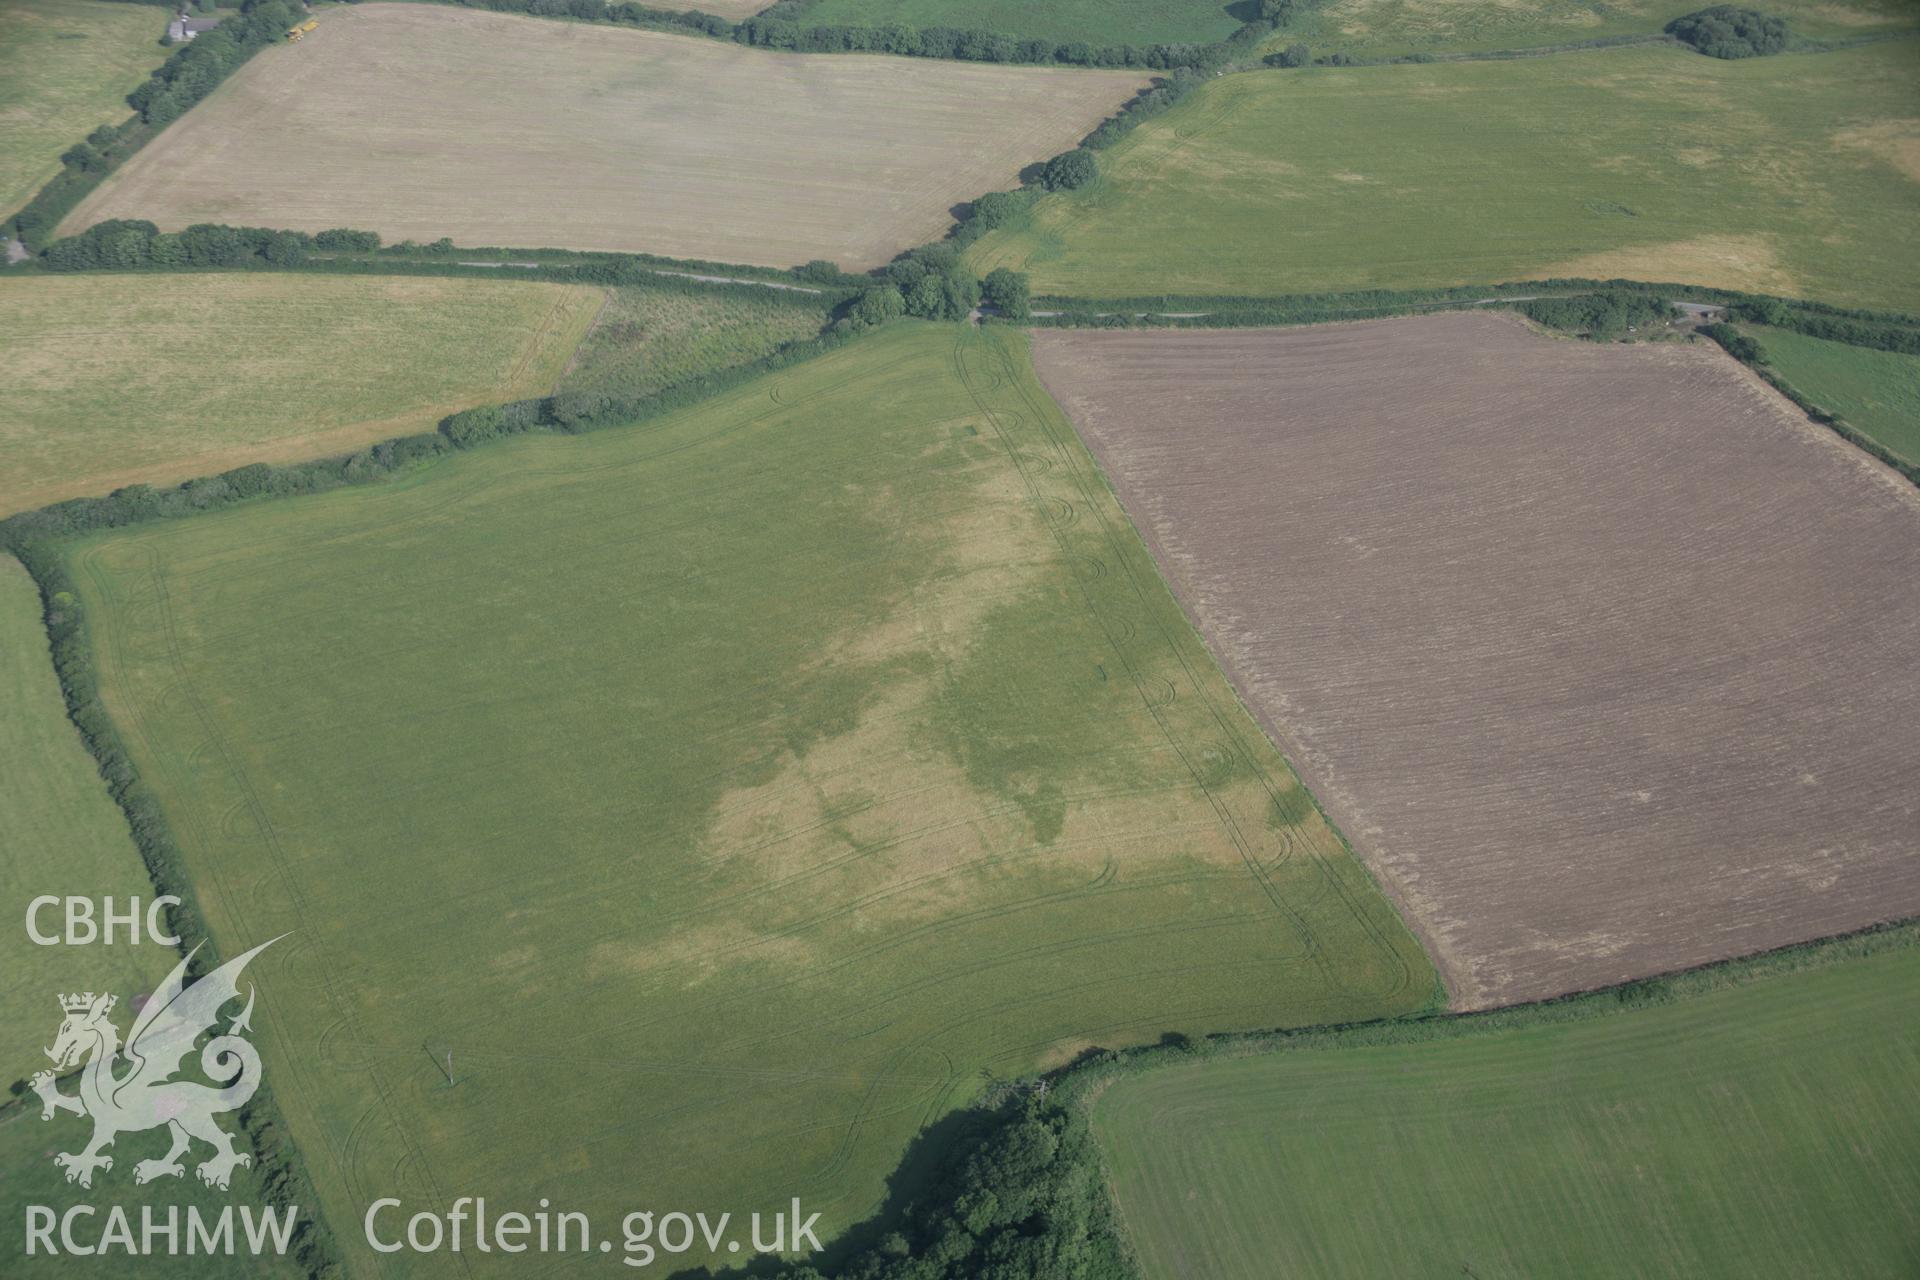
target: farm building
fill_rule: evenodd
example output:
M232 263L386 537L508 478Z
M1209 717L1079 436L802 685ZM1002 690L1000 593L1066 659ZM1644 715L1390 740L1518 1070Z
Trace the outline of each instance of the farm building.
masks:
M201 32L213 29L221 22L221 16L192 18L182 11L168 26L167 36L175 43L194 39Z

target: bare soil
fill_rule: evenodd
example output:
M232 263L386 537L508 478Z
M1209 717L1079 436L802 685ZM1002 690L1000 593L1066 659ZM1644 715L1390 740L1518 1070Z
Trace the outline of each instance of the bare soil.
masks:
M1015 184L1021 167L1065 150L1147 81L1140 73L964 64L905 58L777 53L698 38L418 4L369 4L330 9L302 42L266 49L95 190L62 225L65 234L120 215L149 219L172 231L201 220L317 231L341 225L378 231L389 240L623 251L778 266L824 257L846 267L868 268L945 230L954 205Z
M1545 997L1809 939L1920 912L1920 792L1911 784L1920 731L1920 493L1798 412L1706 343L1606 347L1544 337L1507 315L1454 314L1307 328L1224 332L1041 331L1034 341L1038 370L1095 451L1179 594L1242 694L1427 941L1459 1009Z

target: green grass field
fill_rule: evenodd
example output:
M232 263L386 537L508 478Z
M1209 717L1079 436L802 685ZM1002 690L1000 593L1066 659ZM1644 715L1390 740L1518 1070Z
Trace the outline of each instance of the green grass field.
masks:
M162 1223L170 1206L179 1209L183 1249L187 1209L194 1206L211 1228L225 1207L247 1205L257 1211L267 1200L258 1175L249 1169L236 1169L228 1192L206 1188L189 1171L183 1179L161 1179L143 1186L134 1183L130 1169L137 1160L163 1154L168 1144L163 1132L124 1135L116 1143L114 1169L97 1175L91 1191L68 1185L52 1155L82 1149L90 1133L91 1123L64 1113L42 1122L37 1098L28 1105L0 1106L0 1248L5 1248L7 1280L89 1280L156 1277L184 1280L298 1280L308 1274L289 1258L267 1255L130 1256L120 1247L99 1258L26 1251L25 1218L28 1205L45 1206L60 1214L76 1204L95 1204L97 1214L76 1219L75 1234L82 1244L98 1244L111 1205L125 1209L138 1241L143 1207L151 1206ZM234 1233L244 1230L236 1214Z
M1363 58L1395 57L1413 53L1452 54L1552 46L1606 38L1659 34L1670 20L1705 7L1699 0L1503 0L1498 4L1451 0L1336 0L1322 8L1311 9L1261 46L1265 52L1303 41L1319 55L1341 50ZM1769 0L1759 7L1766 13L1787 19L1793 34L1823 39L1920 27L1920 5L1913 0Z
M426 429L454 410L550 391L605 295L599 288L503 280L223 274L46 276L0 279L0 456L0 514L135 483L174 482L258 461L282 461L350 451L374 441Z
M179 958L176 952L157 945L68 947L34 945L22 921L29 901L40 895L114 897L123 905L130 895L150 903L154 891L124 819L70 720L50 660L39 592L20 562L0 553L0 822L6 856L0 858L0 897L13 917L0 932L0 969L9 979L0 990L0 1018L10 1030L0 1042L0 1089L50 1066L40 1047L51 1043L63 1015L55 997L68 991L113 991L126 1001L151 989ZM60 932L62 915L57 907L40 915L42 931Z
M167 12L155 7L82 0L0 0L0 218L14 213L60 169L60 156L101 124L118 124L132 113L123 100L167 55L159 44L167 22Z
M1245 23L1241 10L1252 6L1216 0L1051 0L1045 4L1024 3L1020 0L823 0L805 13L805 25L904 25L914 27L942 26L991 31L1009 36L1065 42L1082 41L1095 46L1165 42L1207 42L1224 38Z
M1909 461L1920 462L1920 357L1880 351L1774 329L1753 330L1775 372L1812 402L1834 414Z
M1151 1279L1380 1276L1599 1277L1905 1276L1920 1268L1920 1119L1910 1101L1920 1070L1920 1033L1910 1013L1920 982L1920 948L1906 944L1643 1007L1559 1023L1526 1022L1412 1043L1326 1044L1124 1078L1100 1098L1094 1117L1128 1228Z
M561 379L560 388L632 396L646 395L687 379L760 359L786 344L817 335L828 321L828 311L809 296L767 289L752 296L736 292L663 290L642 285L613 288Z
M1671 48L1596 51L1517 61L1263 72L1223 77L1102 154L1103 178L1087 190L1043 197L1023 225L987 234L970 253L978 268L1005 265L1030 271L1036 291L1091 297L1272 293L1436 286L1567 275L1673 280L1896 308L1920 307L1920 168L1914 160L1920 97L1913 42L1893 42L1828 54L1722 61Z
M456 1193L526 1207L538 1196L602 1215L642 1205L755 1211L799 1196L833 1234L870 1212L913 1135L995 1079L1066 1061L1084 1048L1194 1031L1367 1017L1429 1006L1437 980L1416 945L1235 700L1075 435L1032 376L1021 334L909 323L647 425L574 438L522 437L381 484L98 537L74 549L109 704L163 801L223 949L295 929L260 977L267 1070L331 1215L351 1224L381 1194L441 1205ZM452 1049L459 1083L449 1088L433 1056Z

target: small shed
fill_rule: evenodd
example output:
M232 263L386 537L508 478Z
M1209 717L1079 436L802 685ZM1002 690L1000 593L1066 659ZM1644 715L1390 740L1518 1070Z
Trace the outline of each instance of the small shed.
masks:
M168 26L167 35L176 43L194 39L200 33L212 29L221 23L221 17L190 17L182 11Z

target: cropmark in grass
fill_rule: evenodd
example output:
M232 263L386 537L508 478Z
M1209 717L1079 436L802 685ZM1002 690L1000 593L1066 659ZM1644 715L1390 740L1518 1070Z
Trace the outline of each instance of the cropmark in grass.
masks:
M164 804L223 949L295 930L259 962L267 1072L333 1219L356 1224L376 1196L443 1211L456 1194L529 1210L541 1196L611 1226L636 1205L771 1211L798 1196L829 1237L871 1212L911 1138L995 1079L1062 1063L1086 1047L1209 1030L1375 1017L1431 1005L1436 978L1412 939L1232 696L1073 432L1033 379L1021 334L909 322L648 425L576 438L521 437L367 488L257 505L95 538L74 549L109 703ZM446 1261L394 1254L387 1268L428 1271ZM436 1056L447 1048L460 1065L452 1088Z

